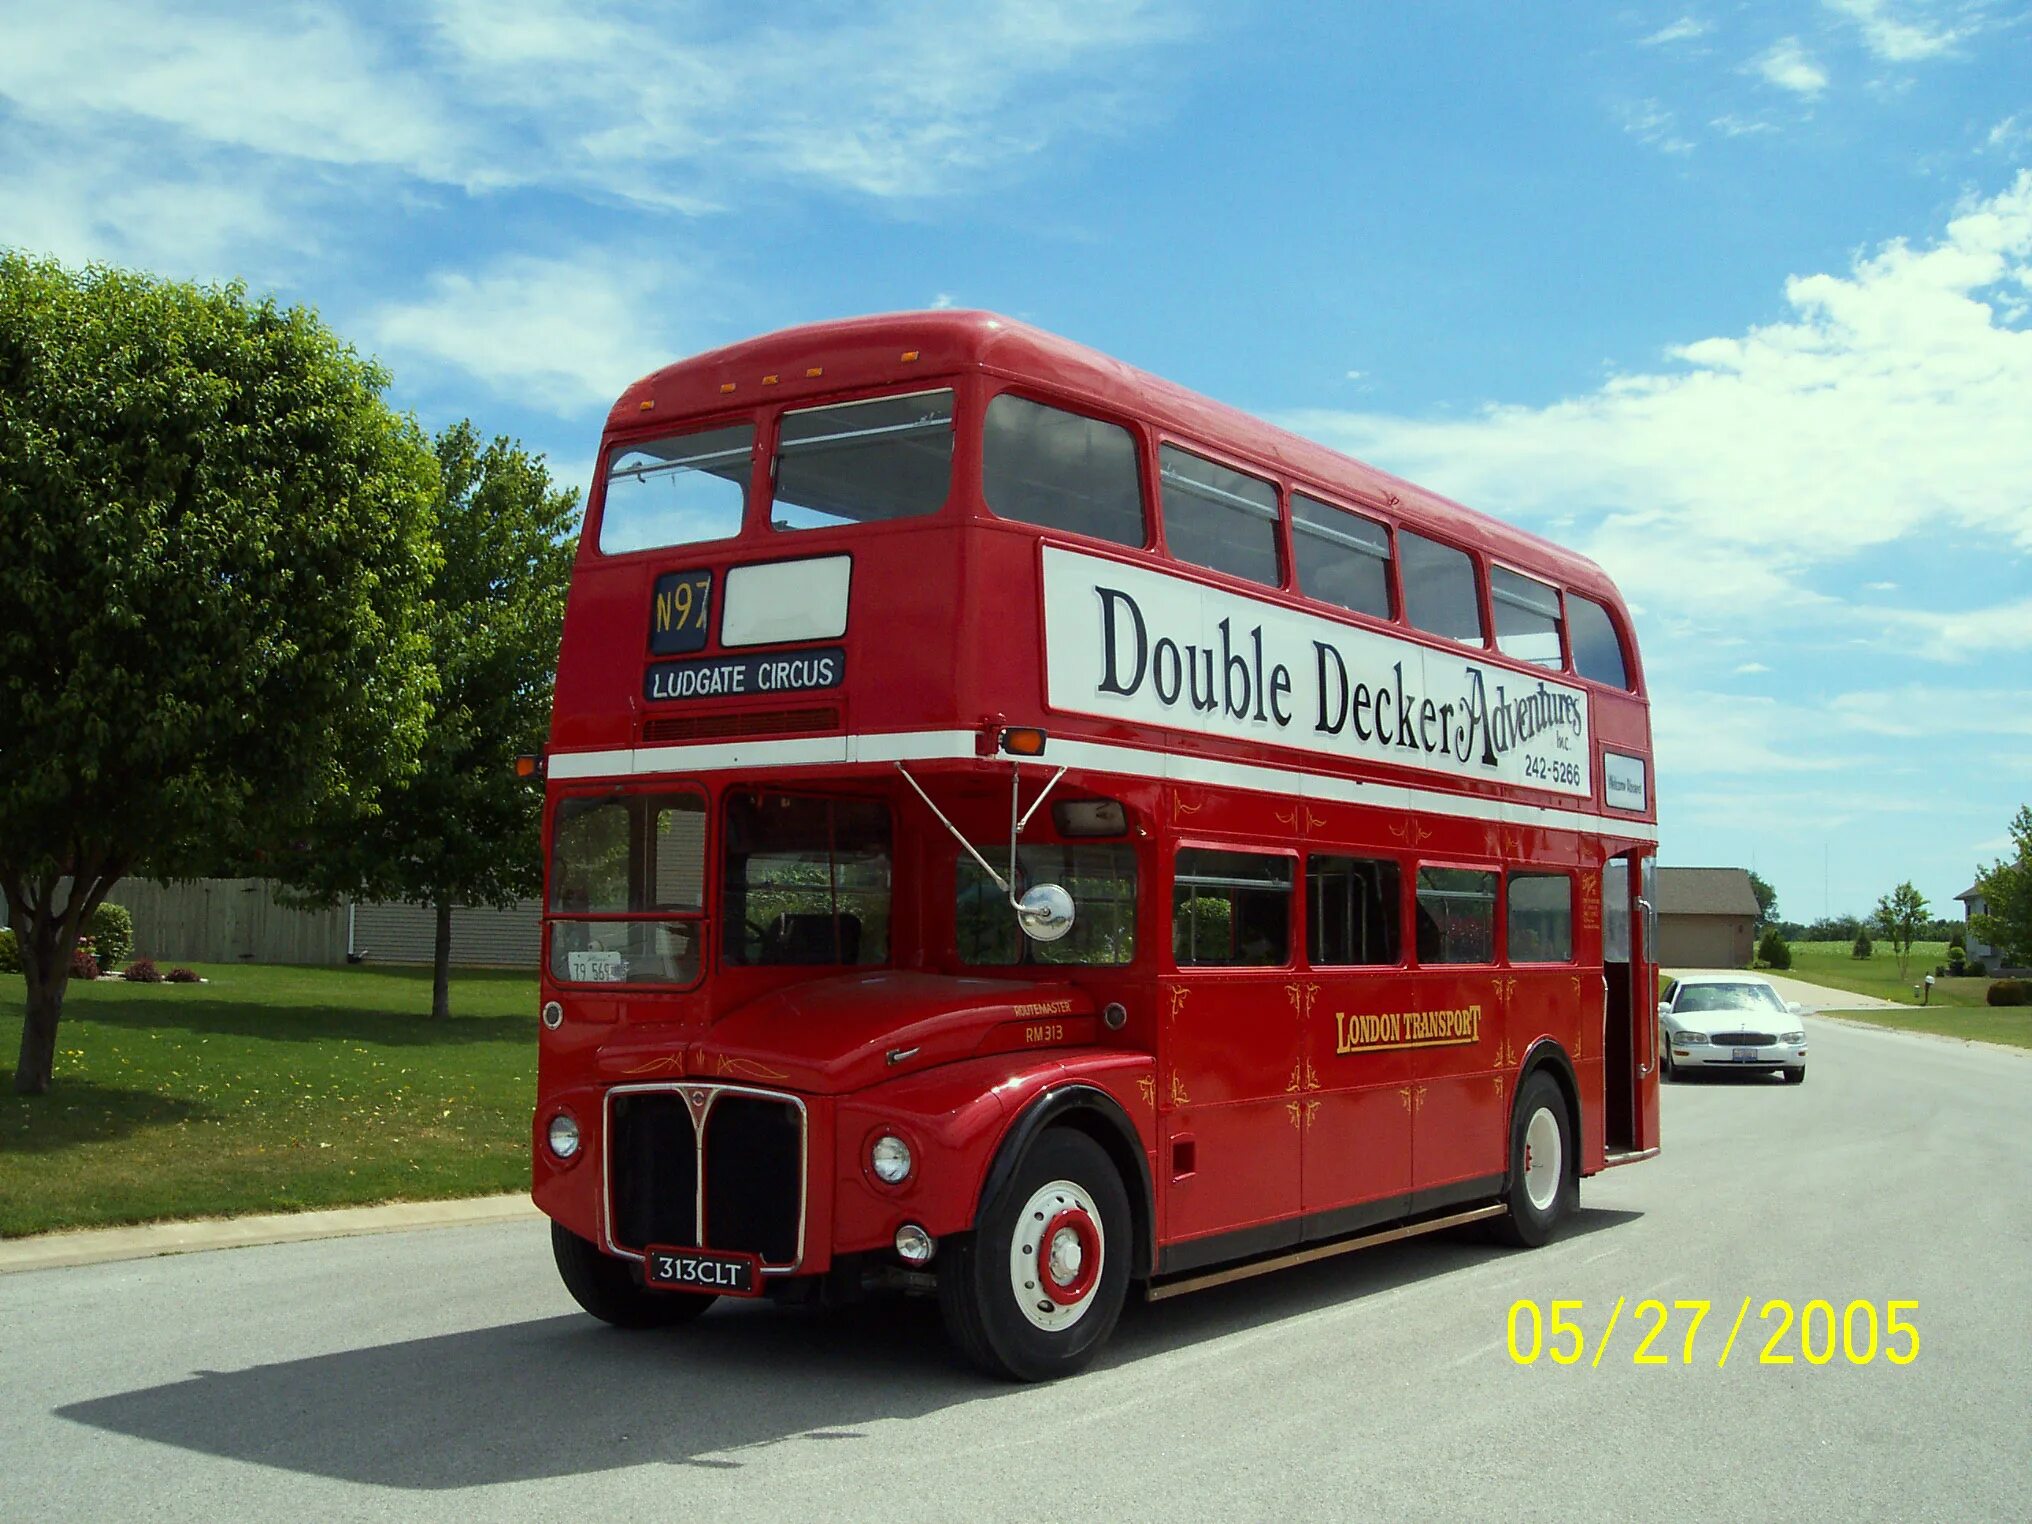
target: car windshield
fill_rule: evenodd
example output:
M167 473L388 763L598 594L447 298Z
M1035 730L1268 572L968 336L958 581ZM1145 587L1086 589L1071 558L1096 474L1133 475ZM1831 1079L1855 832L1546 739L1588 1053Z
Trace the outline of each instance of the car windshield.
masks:
M1680 1014L1706 1012L1745 1010L1785 1010L1771 986L1760 984L1738 983L1689 983L1682 986L1674 1010Z

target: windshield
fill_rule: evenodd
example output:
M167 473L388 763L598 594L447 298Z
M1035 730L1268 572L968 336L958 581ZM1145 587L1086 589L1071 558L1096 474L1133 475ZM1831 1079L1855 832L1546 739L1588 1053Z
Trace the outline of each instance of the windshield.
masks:
M1125 844L1093 845L1044 845L1020 846L1015 891L1019 896L1032 885L1055 882L1068 890L1076 906L1072 930L1057 942L1035 942L1022 933L1007 895L964 853L956 855L956 943L961 963L973 966L1044 965L1125 965L1135 960L1136 865L1133 849ZM1008 850L1005 843L976 848L992 863Z
M723 888L725 918L721 949L726 963L747 966L786 965L871 966L888 962L892 855L889 810L879 801L756 791L728 798Z
M554 815L549 890L549 965L553 979L576 983L691 984L698 975L704 872L704 800L688 792L563 799Z
M1758 984L1688 984L1682 985L1674 1010L1679 1013L1689 1013L1745 1010L1768 1011L1786 1009L1770 986Z
M933 513L944 504L949 490L953 452L953 392L943 390L791 411L783 415L773 468L774 490L771 523L776 530L802 530L897 519Z

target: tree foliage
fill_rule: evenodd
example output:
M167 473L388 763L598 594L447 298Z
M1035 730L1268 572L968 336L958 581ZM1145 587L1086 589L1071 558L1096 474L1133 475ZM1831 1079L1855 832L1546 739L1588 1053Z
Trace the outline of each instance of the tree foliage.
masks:
M447 1015L450 912L457 904L507 905L539 891L541 788L515 779L514 757L542 750L548 730L555 665L570 571L578 495L553 485L543 461L502 437L483 448L470 421L444 429L435 442L441 484L431 503L434 532L444 554L428 588L429 665L437 678L414 774L384 796L375 819L317 835L314 850L281 867L281 876L305 899L328 902L345 895L431 905L438 914L436 1014Z
M422 733L426 643L417 612L432 565L428 510L437 469L417 429L383 403L386 374L351 351L307 309L249 297L242 286L204 287L0 254L0 737L0 881L23 958L28 1012L13 1088L27 1094L48 1089L64 989L79 932L119 878L140 868L161 877L190 873L301 838L315 820L367 811L379 783L409 767Z
M1907 976L1909 955L1913 943L1929 919L1928 903L1910 881L1905 881L1880 898L1873 913L1873 922L1891 943L1898 960L1901 980Z
M1747 875L1759 907L1759 922L1769 924L1777 920L1777 895L1775 889L1756 872L1752 871Z
M2006 966L2022 967L2032 965L2032 806L2020 806L2009 828L2015 852L2013 859L1996 861L1988 871L1977 874L1976 887L1985 904L1985 913L1970 917L1970 926L1977 937L1997 950L1999 961Z

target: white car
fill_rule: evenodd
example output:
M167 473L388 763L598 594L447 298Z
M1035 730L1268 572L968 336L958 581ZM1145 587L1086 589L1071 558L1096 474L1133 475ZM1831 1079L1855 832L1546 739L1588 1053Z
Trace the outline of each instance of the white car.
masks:
M1680 976L1658 1005L1661 1079L1671 1080L1695 1069L1764 1074L1780 1072L1791 1085L1804 1082L1807 1053L1801 1005L1784 1001L1768 981L1747 973L1706 973Z

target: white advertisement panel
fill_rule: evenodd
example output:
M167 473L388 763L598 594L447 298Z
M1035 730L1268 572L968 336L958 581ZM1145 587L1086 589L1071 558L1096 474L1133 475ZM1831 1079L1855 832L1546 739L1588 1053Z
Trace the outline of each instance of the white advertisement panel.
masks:
M1454 654L1219 590L1171 575L1050 546L1043 548L1048 702L1055 709L1533 788L1581 798L1593 796L1587 692L1563 682L1486 664L1473 652Z

